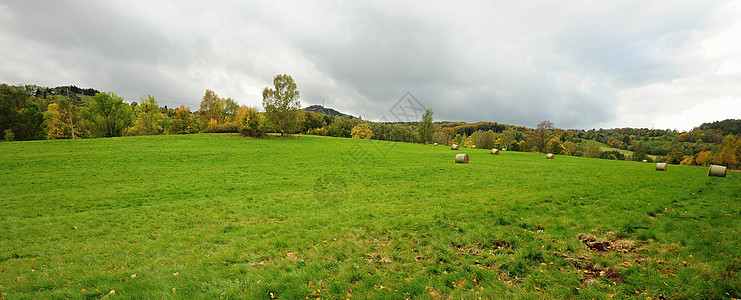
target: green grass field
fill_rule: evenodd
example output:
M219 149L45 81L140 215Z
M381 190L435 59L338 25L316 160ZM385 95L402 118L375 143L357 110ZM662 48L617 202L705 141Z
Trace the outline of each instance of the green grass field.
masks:
M654 164L560 156L548 161L542 154L513 152L490 155L487 150L450 151L449 147L308 136L255 140L229 135L201 134L78 140L60 140L0 143L0 291L5 299L42 298L272 298L286 299L523 298L718 298L741 297L741 222L741 173L729 172L727 178L707 177L707 168L671 165L666 172L654 171ZM471 164L454 164L454 153L469 152Z

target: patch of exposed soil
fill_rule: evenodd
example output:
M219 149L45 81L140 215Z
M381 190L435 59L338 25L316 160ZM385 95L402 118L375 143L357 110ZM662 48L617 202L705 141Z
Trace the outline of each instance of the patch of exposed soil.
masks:
M585 284L596 283L598 278L605 278L613 282L622 281L621 273L618 270L607 267L602 267L594 263L593 259L583 256L578 256L569 251L570 252L562 253L555 252L552 254L563 258L572 263L577 268L583 271L585 277L580 281Z

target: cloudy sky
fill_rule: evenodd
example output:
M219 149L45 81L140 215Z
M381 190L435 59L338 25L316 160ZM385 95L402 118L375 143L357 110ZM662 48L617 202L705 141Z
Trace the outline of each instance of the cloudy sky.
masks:
M114 92L132 102L151 93L161 105L175 106L184 105L197 109L206 88L248 106L261 106L261 90L270 84L276 74L289 74L297 81L303 106L324 103L329 107L370 120L393 120L392 107L409 91L422 105L434 109L436 120L489 121L533 127L546 118L562 128L594 128L637 127L688 130L704 122L741 117L741 5L736 1L631 1L526 1L294 1L47 1L3 0L0 4L0 83L52 86L73 85Z

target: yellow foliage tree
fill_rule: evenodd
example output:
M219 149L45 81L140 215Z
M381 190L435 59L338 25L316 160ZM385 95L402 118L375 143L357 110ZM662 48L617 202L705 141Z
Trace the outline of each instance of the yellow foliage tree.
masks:
M359 139L368 139L372 138L373 134L373 132L369 124L365 123L364 123L357 125L351 130L351 134L352 138Z
M170 127L170 132L177 134L183 134L194 133L198 131L196 124L195 117L190 111L190 107L186 107L182 105L175 109L174 114L171 120Z
M266 137L266 130L265 125L266 119L264 115L260 113L258 113L256 109L245 106L241 106L238 110L235 117L237 123L239 128L240 134L244 136L255 137Z
M74 126L73 120L76 119L73 113L72 103L66 102L61 105L56 103L52 103L48 105L47 112L45 113L47 129L47 139L64 139L73 137L73 129L75 137L80 135L79 126Z

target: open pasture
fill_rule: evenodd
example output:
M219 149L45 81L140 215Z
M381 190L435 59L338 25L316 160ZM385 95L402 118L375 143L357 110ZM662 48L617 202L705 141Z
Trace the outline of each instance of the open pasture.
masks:
M741 221L741 174L732 171L724 178L707 176L707 168L671 165L666 172L654 172L655 164L558 156L550 161L542 154L503 151L498 155L489 155L489 149L462 149L453 152L450 147L309 136L292 138L248 139L232 135L198 134L79 140L59 140L0 143L0 290L4 298L276 298L280 299L329 298L598 298L741 298ZM454 164L455 153L469 153L469 164Z

